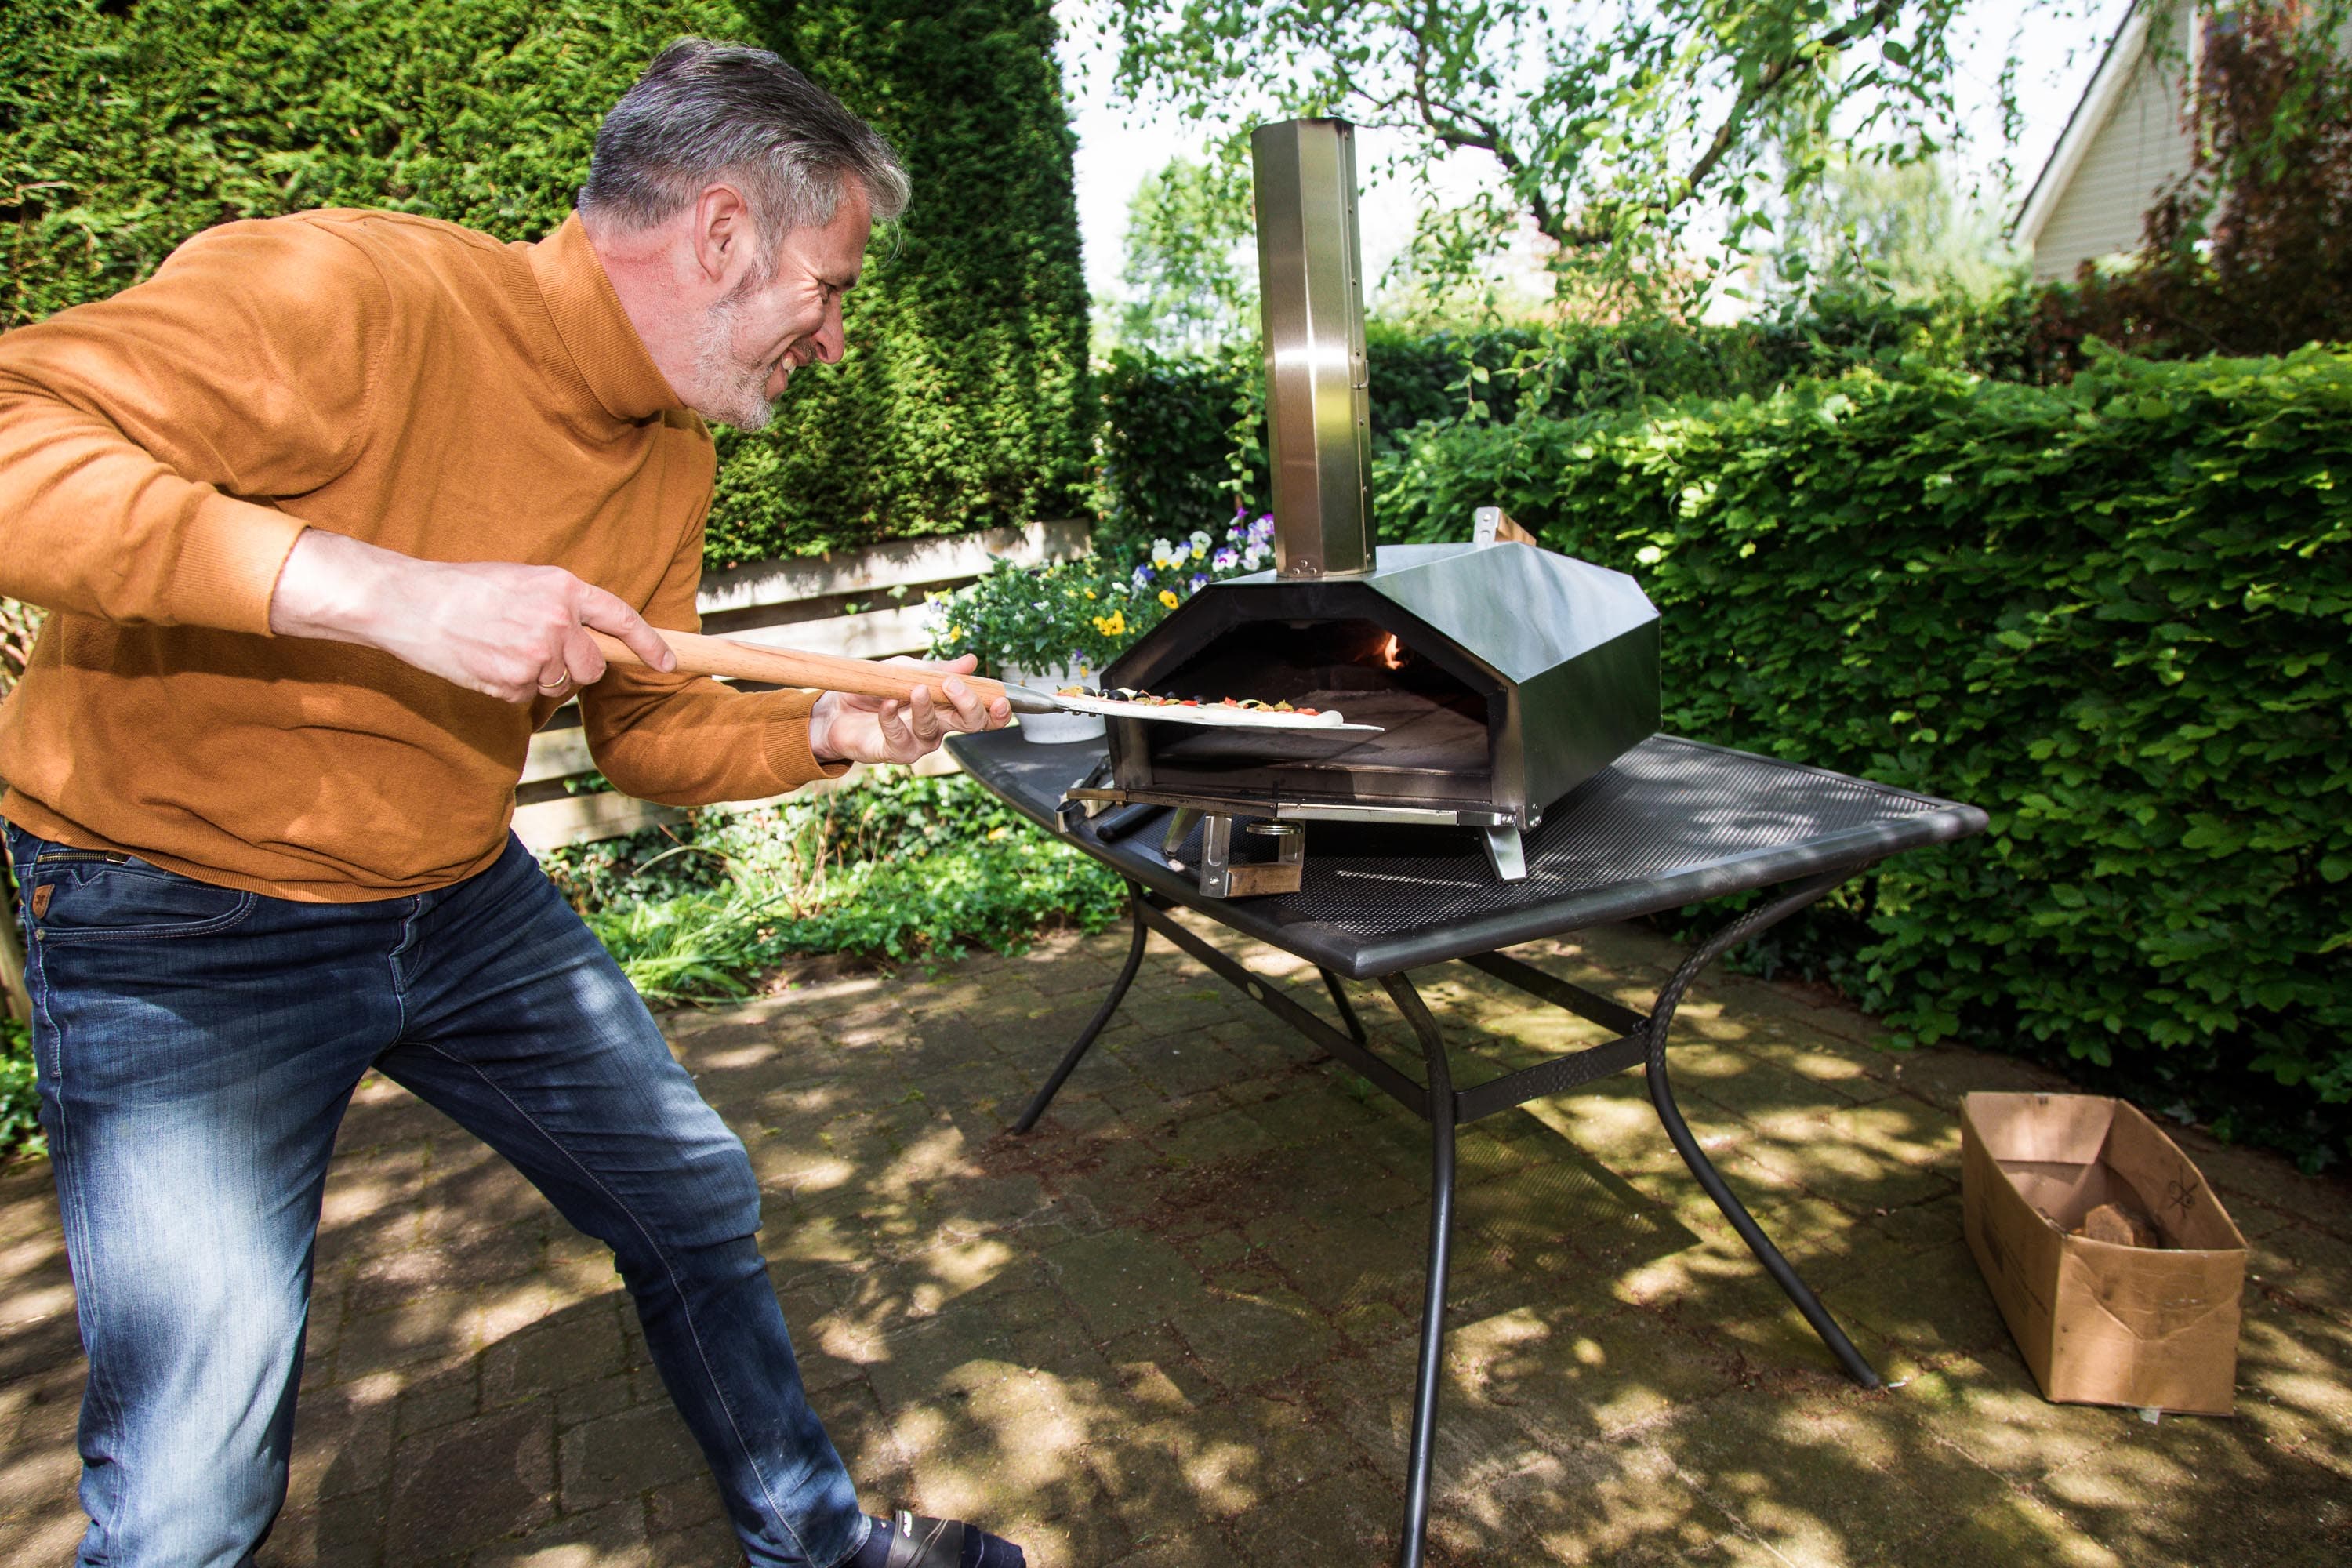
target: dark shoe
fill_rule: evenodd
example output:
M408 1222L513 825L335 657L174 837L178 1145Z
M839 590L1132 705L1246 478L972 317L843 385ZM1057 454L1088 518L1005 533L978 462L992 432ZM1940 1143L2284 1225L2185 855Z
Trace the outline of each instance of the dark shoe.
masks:
M1021 1549L964 1522L940 1521L901 1510L887 1521L877 1521L877 1531L888 1531L888 1544L882 1568L1025 1568L1025 1557Z

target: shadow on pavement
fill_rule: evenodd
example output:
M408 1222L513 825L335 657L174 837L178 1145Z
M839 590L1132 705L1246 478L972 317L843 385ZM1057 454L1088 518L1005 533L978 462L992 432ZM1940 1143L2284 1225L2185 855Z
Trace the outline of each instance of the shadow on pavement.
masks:
M952 964L932 980L852 974L672 1025L680 1055L746 1143L766 1192L764 1243L812 1391L869 1506L977 1518L1024 1542L1038 1568L1382 1563L1393 1559L1427 1219L1425 1131L1181 960L1155 949L1127 1006L1032 1138L1004 1129L1107 985L1125 946L1118 933ZM2344 1186L2199 1141L2192 1149L2254 1243L2237 1420L2174 1419L2044 1403L2016 1357L1958 1232L1956 1097L1972 1088L2050 1086L2033 1068L1967 1052L1876 1052L1869 1020L1797 989L1729 978L1700 987L1678 1028L1675 1072L1692 1123L1728 1178L1897 1388L1867 1394L1845 1380L1681 1168L1632 1075L1467 1130L1433 1533L1437 1564L1792 1563L1827 1564L2334 1563L2352 1515L2352 1207ZM653 1373L612 1266L486 1150L380 1081L355 1103L330 1187L292 1498L264 1561L289 1564L722 1564L736 1559L714 1492ZM63 1561L77 1532L70 1414L81 1380L44 1172L1 1181L0 1558ZM1590 1031L1464 969L1422 976L1471 1079L1590 1043ZM1523 954L1638 1005L1675 955L1645 932L1605 931Z

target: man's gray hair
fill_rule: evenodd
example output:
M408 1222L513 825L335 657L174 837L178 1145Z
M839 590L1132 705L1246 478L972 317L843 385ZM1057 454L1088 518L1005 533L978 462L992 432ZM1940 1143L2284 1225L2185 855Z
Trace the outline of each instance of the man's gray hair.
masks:
M824 89L770 51L688 37L665 48L606 116L596 136L589 177L577 204L635 230L663 222L691 203L716 179L740 182L769 252L786 232L832 221L845 178L860 182L877 224L901 215L911 194L908 174L887 141Z

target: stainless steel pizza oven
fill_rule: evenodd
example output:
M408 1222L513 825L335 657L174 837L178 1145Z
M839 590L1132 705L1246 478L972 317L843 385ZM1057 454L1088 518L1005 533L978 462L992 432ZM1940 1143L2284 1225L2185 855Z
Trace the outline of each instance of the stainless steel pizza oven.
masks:
M1271 442L1276 570L1208 585L1104 672L1105 684L1213 700L1234 696L1341 710L1349 721L1381 726L1378 734L1202 728L1117 718L1108 721L1108 774L1071 794L1097 808L1118 802L1177 806L1171 853L1202 820L1203 888L1234 894L1295 888L1300 824L1340 820L1469 827L1483 832L1498 877L1525 876L1519 839L1551 805L1656 730L1659 712L1659 617L1631 577L1538 548L1492 508L1479 512L1473 543L1375 546L1369 484L1369 396L1356 226L1352 128L1339 120L1307 120L1263 126L1253 137ZM1234 818L1282 840L1271 874L1231 876L1228 846Z

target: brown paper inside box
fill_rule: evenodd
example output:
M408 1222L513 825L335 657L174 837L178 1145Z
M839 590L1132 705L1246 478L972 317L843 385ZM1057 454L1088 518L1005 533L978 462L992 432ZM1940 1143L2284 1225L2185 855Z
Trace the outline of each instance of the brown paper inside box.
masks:
M2191 1163L2162 1131L2128 1103L2095 1096L1980 1093L1966 1096L1962 1108L1964 1215L1969 1245L2036 1381L2051 1400L2225 1415L2231 1411L2246 1243ZM2152 1219L2161 1246L2139 1247L2074 1234L2103 1205Z

